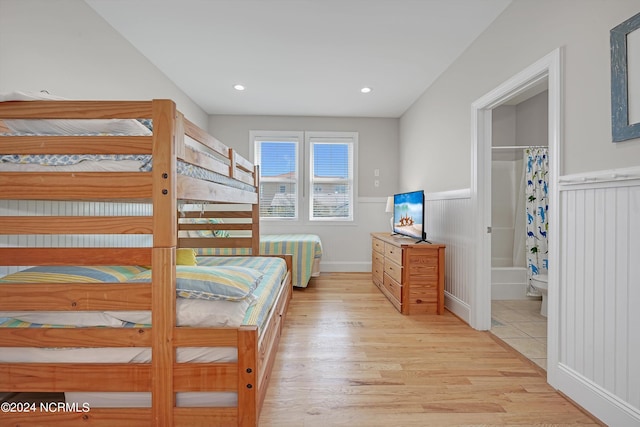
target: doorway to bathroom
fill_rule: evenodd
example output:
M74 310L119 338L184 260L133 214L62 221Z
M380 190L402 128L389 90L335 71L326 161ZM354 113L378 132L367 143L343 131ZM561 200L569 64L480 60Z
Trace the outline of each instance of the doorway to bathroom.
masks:
M539 313L541 301L531 300L525 295L510 307L500 307L502 299L494 302L492 278L492 257L501 258L492 253L493 222L492 195L492 185L504 182L498 178L492 180L494 125L494 116L500 117L500 107L516 106L537 96L547 97L547 137L549 168L548 179L549 184L548 237L548 288L546 328L546 358L547 380L553 385L558 355L557 323L559 318L557 289L558 269L554 269L559 237L553 234L553 230L558 230L559 206L556 182L559 175L561 135L561 50L556 49L481 98L472 104L472 183L471 196L475 214L475 283L470 301L470 323L475 329L492 330L492 310L498 313L503 309L502 318L517 317L525 311ZM512 282L519 283L505 292L517 292L517 287L527 287L527 268L517 267L522 277ZM513 141L508 145L545 145L541 142L519 142ZM508 151L517 149L505 149L501 156L508 156ZM517 173L515 163L512 168L514 177ZM542 333L531 331L534 336ZM531 326L539 331L540 326ZM497 285L497 289L507 287Z
M546 305L546 290L543 300L542 289L532 286L531 276L546 277L547 263L547 224L548 200L547 196L548 154L548 81L545 79L521 95L492 109L491 175L491 332L546 371L547 332Z

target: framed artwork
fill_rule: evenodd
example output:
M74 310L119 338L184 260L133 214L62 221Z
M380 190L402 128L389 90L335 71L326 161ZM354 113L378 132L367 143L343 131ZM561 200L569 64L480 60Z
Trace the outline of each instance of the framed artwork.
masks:
M640 12L611 30L610 34L611 56L611 102L612 136L613 142L618 142L636 138L640 138Z

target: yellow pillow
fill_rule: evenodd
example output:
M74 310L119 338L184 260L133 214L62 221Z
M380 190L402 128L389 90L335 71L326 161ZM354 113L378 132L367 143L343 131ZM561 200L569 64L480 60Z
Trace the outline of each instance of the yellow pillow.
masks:
M196 254L195 250L191 248L178 248L176 254L176 259L177 265L197 266Z

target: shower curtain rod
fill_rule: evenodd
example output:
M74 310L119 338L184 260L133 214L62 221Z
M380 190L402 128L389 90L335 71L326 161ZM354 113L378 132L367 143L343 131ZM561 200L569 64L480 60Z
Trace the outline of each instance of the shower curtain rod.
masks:
M543 146L539 145L541 146L491 146L492 150L497 149L517 149L536 148L548 148L548 146Z

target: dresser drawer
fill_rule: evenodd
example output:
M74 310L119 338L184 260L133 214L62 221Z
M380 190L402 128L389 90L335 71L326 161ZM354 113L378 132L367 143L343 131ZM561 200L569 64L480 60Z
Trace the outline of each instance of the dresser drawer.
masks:
M398 247L385 243L384 250L384 254L385 258L391 260L397 264L402 266L402 249Z
M384 247L385 243L380 240L374 238L373 240L372 238L372 250L375 254L375 252L382 254L384 254L385 250Z
M383 281L384 286L389 292L393 297L399 301L401 300L402 290L402 286L388 275L385 275Z
M377 262L381 264L382 266L384 263L384 258L383 254L379 253L374 251L372 254L372 262Z
M378 261L374 259L372 263L372 277L374 281L378 283L382 283L384 274L384 265L383 261Z
M402 313L402 311L403 305L401 301L395 297L387 287L383 285L379 285L378 287L383 294L392 305L401 313Z
M389 259L385 257L384 264L384 272L399 283L402 283L402 267Z

